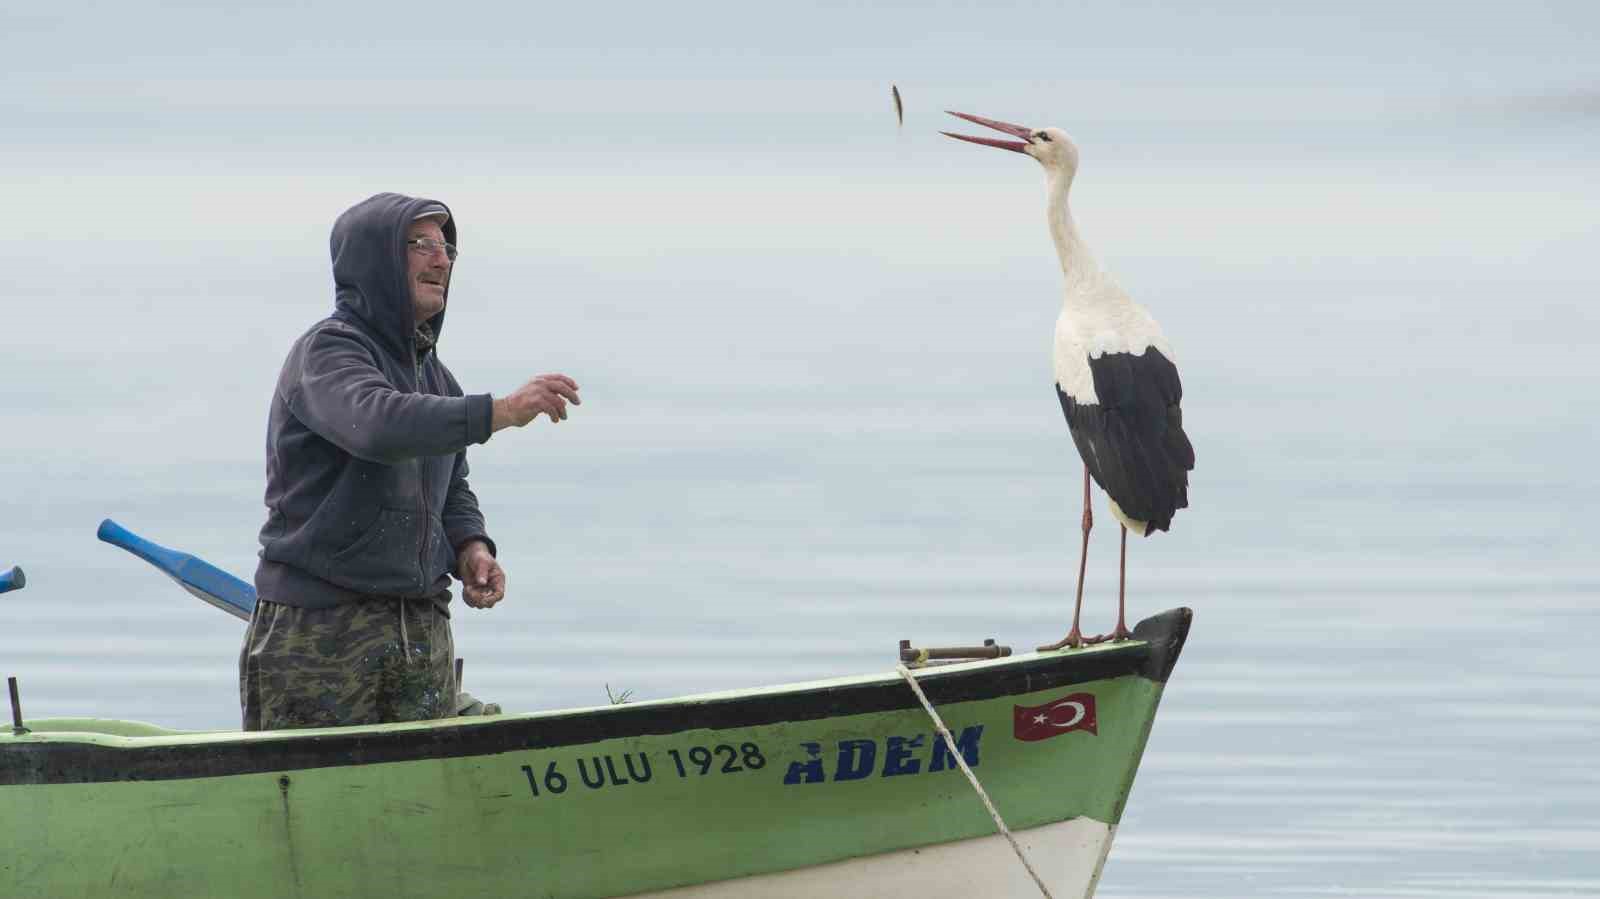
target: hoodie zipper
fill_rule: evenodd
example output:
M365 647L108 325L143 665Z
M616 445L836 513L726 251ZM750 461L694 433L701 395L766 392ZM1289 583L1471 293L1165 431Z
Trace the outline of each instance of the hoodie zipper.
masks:
M427 558L429 546L428 538L431 531L431 519L427 499L429 485L427 475L429 456L424 455L419 458L419 501L421 509L421 536L418 555L419 571L419 591L426 591L429 586L427 579ZM422 360L416 352L413 344L413 360L418 394L424 393L423 368Z

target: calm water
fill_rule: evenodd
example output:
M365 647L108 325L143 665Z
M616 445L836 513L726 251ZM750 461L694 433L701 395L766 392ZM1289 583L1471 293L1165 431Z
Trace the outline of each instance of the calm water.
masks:
M1059 294L1037 175L1023 159L900 136L892 147L784 158L783 178L746 159L719 167L665 154L616 171L574 155L515 166L483 157L476 170L242 159L230 168L137 156L98 164L40 159L20 202L43 210L22 239L0 242L9 288L0 398L8 451L0 460L0 565L23 564L31 586L0 599L0 668L20 677L27 714L119 716L196 729L237 726L235 656L242 628L92 536L103 516L248 577L260 518L260 446L268 391L287 342L326 307L326 222L370 188L423 190L450 199L465 224L444 355L470 390L504 391L539 371L564 370L582 382L585 403L569 423L501 435L473 453L473 476L512 582L505 606L455 618L468 689L519 711L601 703L608 685L647 698L887 668L898 638L938 645L991 637L1023 648L1061 635L1069 610L1080 470L1052 395L1047 354ZM1600 693L1590 644L1600 625L1600 579L1589 521L1597 506L1594 209L1600 207L1593 119L1449 125L1434 135L1393 122L1382 154L1326 130L1266 131L1231 144L1098 123L1077 196L1084 233L1177 345L1199 468L1176 529L1130 548L1134 617L1181 604L1196 609L1194 632L1169 688L1101 890L1102 897L1254 896L1534 897L1600 895ZM1091 626L1110 626L1116 545L1102 504L1091 563ZM119 202L100 210L96 190L114 185Z

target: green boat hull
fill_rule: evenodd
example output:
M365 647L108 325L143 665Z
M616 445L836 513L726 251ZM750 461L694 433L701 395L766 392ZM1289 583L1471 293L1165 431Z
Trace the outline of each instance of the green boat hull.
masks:
M0 859L0 895L314 897L495 895L573 898L648 894L744 878L702 895L822 895L807 878L861 895L890 895L909 868L951 865L958 848L993 845L995 826L904 680L887 674L583 710L349 728L259 733L179 733L127 722L35 720L30 733L0 737L0 823L10 845ZM1167 679L1187 633L1190 613L1181 608L1141 622L1131 642L922 669L917 678L1007 824L1042 853L1033 863L1065 895L1090 895L1121 816ZM986 883L1016 883L1021 866L1007 848L954 866ZM1063 838L1085 844L1078 856L1064 857L1048 841Z

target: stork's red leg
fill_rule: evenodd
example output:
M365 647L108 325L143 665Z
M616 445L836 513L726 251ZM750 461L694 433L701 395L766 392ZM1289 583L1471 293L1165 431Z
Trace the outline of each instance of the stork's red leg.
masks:
M1106 637L1111 640L1125 640L1132 636L1125 624L1125 594L1127 529L1125 525L1121 527L1121 542L1119 566L1119 608L1117 624L1113 632Z
M1080 620L1086 569L1087 548L1093 521L1092 515L1089 470L1085 466L1084 479L1082 526L1082 544L1073 622L1069 634L1057 643L1038 647L1039 651L1057 650L1066 647L1078 648L1086 642L1080 630Z

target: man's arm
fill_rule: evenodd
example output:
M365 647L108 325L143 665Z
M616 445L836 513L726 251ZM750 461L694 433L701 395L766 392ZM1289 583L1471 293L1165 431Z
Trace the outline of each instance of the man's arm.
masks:
M452 475L441 516L447 539L458 554L471 540L483 541L491 555L497 554L497 547L487 535L485 521L480 511L477 499L467 482L468 466L465 452L455 454Z
M504 597L505 575L495 557L497 550L493 540L487 536L485 523L476 498L466 480L468 469L465 452L456 454L450 485L441 515L447 538L455 551L457 578L463 583L463 601L473 608L490 608Z
M336 326L322 329L306 346L298 381L286 398L291 412L310 429L355 457L388 465L419 456L456 454L470 444L485 442L491 433L494 400L487 394L471 396L441 396L397 391L373 361L370 349L351 332Z

